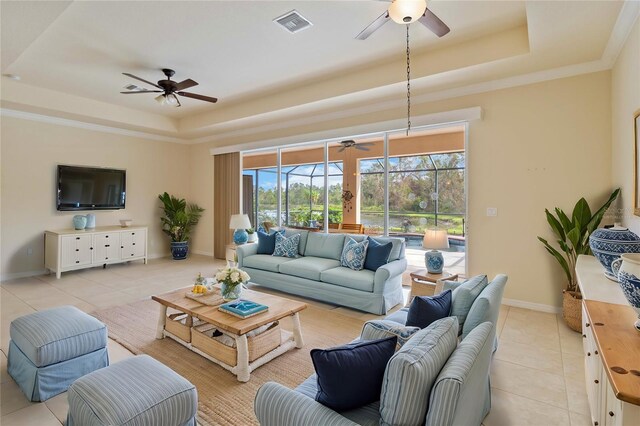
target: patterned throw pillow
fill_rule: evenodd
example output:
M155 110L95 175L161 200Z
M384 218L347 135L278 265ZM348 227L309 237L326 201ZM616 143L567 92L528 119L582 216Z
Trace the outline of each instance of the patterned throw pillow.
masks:
M409 340L413 334L421 330L421 327L405 326L392 321L384 320L370 320L365 323L362 330L361 335L361 340L373 340L397 336L397 342L396 351Z
M296 258L298 254L298 247L300 239L300 234L295 234L290 237L284 237L280 232L276 233L275 248L272 256L286 257L291 258Z
M341 257L341 265L349 268L353 270L363 270L365 261L367 249L369 241L365 240L359 243L349 237L347 242L344 247Z

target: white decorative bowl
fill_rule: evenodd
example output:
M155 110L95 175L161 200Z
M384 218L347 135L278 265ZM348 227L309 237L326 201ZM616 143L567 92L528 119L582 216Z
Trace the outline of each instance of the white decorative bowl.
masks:
M132 224L133 220L131 219L121 219L119 220L121 227L128 227Z

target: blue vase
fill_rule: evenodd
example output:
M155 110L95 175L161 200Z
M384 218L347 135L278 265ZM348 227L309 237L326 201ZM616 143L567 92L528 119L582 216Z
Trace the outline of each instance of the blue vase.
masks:
M86 224L86 228L92 229L95 228L96 224L96 218L95 214L87 214L86 217L87 221Z
M221 284L221 294L224 300L229 301L239 299L241 294L242 288L242 283L232 287L228 286L223 282Z
M74 228L77 230L81 230L85 229L87 223L87 219L86 216L80 215L74 215L73 220Z
M640 253L640 237L634 233L623 227L616 226L608 229L603 228L599 228L592 233L589 238L589 244L593 254L598 259L605 269L604 273L606 277L614 281L618 282L618 278L611 267L611 263L618 258L624 253Z
M187 258L188 250L188 241L185 241L181 242L171 242L171 252L174 260L183 260Z
M433 250L425 252L425 265L429 274L440 274L443 272L444 260L442 253L440 251Z

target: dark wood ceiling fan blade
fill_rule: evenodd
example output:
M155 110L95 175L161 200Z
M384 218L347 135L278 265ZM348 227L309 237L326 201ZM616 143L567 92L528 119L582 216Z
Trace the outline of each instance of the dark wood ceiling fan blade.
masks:
M389 16L388 11L386 11L370 24L355 37L355 39L364 40L368 38L371 34L377 30L383 25L390 20Z
M136 76L129 73L123 73L123 75L133 78L148 84L160 89L162 89L162 87L161 87L155 83L153 83L151 82Z
M141 91L137 90L133 90L135 91L121 92L119 93L124 94L129 94L146 93L163 93L163 91L161 90L143 90Z
M432 12L427 8L424 15L418 20L435 34L439 37L443 37L445 35L450 32L450 28Z
M201 95L185 92L176 92L178 95L183 96L190 98L196 99L213 103L216 103L218 99L217 98Z
M198 83L191 79L187 79L177 84L176 83L175 90L180 91L198 85Z

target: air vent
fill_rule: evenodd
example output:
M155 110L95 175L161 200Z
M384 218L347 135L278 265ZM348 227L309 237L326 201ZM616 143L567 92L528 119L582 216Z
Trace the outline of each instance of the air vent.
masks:
M134 84L129 84L125 86L124 85L124 89L131 91L141 91L145 90L145 89L141 87Z
M313 25L312 23L301 15L295 10L293 10L273 20L277 24L284 28L286 30L291 33L296 33L303 30L308 28Z

